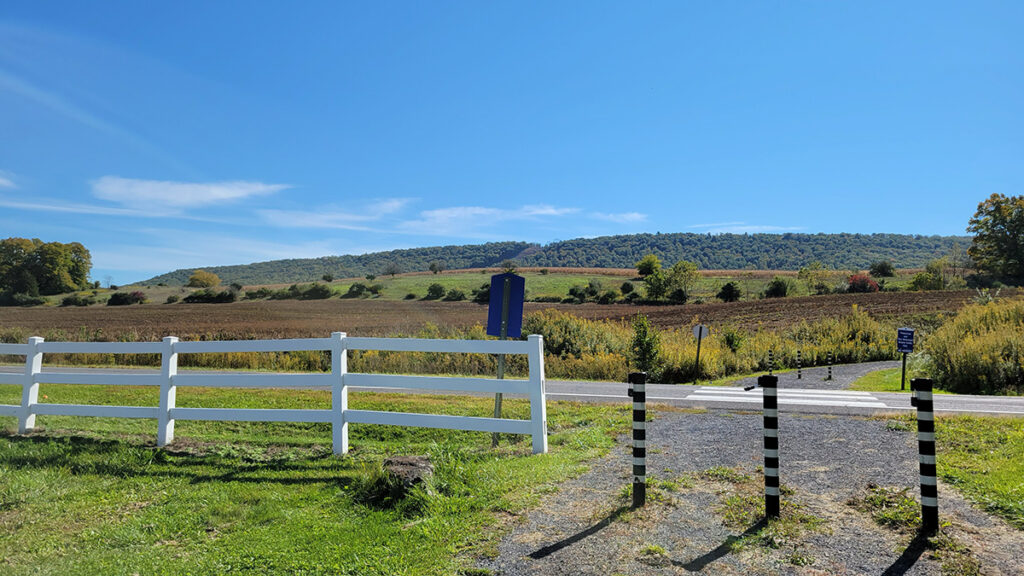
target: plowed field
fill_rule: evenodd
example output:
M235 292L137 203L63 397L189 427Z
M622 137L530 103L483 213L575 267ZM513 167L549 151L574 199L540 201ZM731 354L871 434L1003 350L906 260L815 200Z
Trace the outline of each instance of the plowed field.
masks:
M333 331L344 331L354 335L389 335L414 333L430 322L440 326L466 327L486 322L487 307L465 302L407 302L332 299L317 301L257 301L228 304L204 304L140 305L119 307L55 308L0 308L0 331L19 327L29 333L44 335L58 329L73 338L82 333L94 334L99 329L106 338L115 339L127 333L131 339L156 339L166 335L174 335L184 338L277 338L323 336ZM588 319L627 318L641 311L662 328L686 327L698 320L711 324L755 328L759 325L775 328L847 313L853 304L879 318L900 318L943 311L956 311L971 299L972 291L941 291L835 295L678 306L580 305L527 303L527 312L551 308L567 311ZM1004 297L1017 294L1003 290Z

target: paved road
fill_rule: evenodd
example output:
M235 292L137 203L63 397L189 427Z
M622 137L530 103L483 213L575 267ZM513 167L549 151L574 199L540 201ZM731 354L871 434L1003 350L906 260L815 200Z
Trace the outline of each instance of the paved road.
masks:
M826 368L804 369L799 380L795 372L779 373L779 407L790 412L847 415L865 415L912 410L909 393L858 392L846 389L854 380L871 371L899 366L896 361L833 366L833 380L825 380ZM647 401L681 407L741 410L759 410L762 404L761 390L755 389L746 392L743 388L756 382L756 377L737 381L733 386L710 386L647 384ZM935 411L942 413L964 413L1024 415L1024 397L950 395L936 394L934 398ZM629 402L626 383L619 383L548 380L547 393L549 400L601 402ZM46 368L53 372L125 373L154 374L152 370L67 368ZM22 373L20 366L0 366L0 373ZM383 392L424 393L420 391L377 388Z

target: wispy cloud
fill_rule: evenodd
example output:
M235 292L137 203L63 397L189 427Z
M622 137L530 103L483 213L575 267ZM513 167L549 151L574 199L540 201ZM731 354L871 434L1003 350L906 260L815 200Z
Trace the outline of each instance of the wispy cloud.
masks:
M614 213L601 213L595 212L590 214L591 217L596 219L619 223L633 223L644 222L647 218L646 214L636 212Z
M312 211L301 211L270 209L256 211L264 222L275 227L316 228L354 230L372 230L366 224L396 213L402 210L411 200L400 198L398 199L387 199L376 201L357 211L350 210L346 211L328 208Z
M91 183L94 196L101 199L111 201L131 208L157 212L161 215L177 215L186 209L233 202L256 196L269 195L292 187L284 184L270 184L254 181L202 182L182 182L132 179L113 176L105 176Z
M140 210L72 203L61 200L51 200L35 198L35 201L30 202L0 198L0 207L37 211L94 215L145 217L154 216L154 214Z
M14 189L18 188L13 179L13 175L9 172L0 169L0 189Z
M481 234L480 228L492 226L500 222L531 220L541 220L554 217L560 217L580 212L577 208L556 207L548 205L530 205L514 209L505 209L476 206L457 206L424 211L420 213L418 218L401 222L396 229L401 232L435 235L475 238L494 236L488 233Z

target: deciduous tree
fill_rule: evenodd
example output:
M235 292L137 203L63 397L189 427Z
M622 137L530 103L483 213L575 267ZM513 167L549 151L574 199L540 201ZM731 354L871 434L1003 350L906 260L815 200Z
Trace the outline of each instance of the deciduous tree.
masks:
M967 231L975 235L968 252L978 268L1005 280L1020 284L1024 283L1024 196L1014 196L1010 197L1000 194L992 194L989 198L980 203L975 214L969 221Z

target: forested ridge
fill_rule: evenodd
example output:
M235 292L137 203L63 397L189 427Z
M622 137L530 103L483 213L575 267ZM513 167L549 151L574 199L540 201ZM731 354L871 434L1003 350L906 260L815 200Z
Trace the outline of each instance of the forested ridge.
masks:
M668 266L681 259L695 262L703 269L765 269L796 270L815 260L835 269L866 269L873 261L886 260L900 268L922 267L929 261L947 254L955 244L965 250L972 238L964 236L931 236L888 234L715 234L671 233L622 235L559 241L544 246L523 242L508 242L406 249L360 255L328 256L319 258L279 260L242 265L204 267L226 283L233 282L249 285L315 281L327 274L337 278L384 274L391 265L399 272L427 271L433 262L448 270L497 266L506 260L514 260L518 266L548 267L631 268L646 254L655 254ZM146 280L144 284L184 285L194 269L182 269Z

